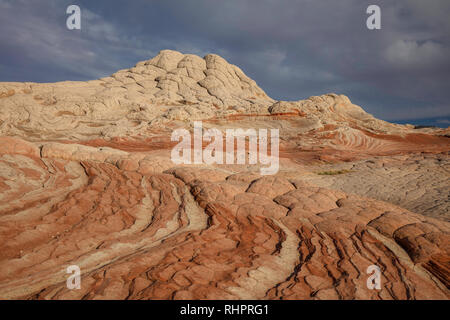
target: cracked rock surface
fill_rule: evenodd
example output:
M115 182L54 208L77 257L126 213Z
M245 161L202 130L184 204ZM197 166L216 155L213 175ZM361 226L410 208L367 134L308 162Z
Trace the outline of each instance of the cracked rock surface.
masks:
M102 79L84 82L36 83L0 83L0 298L5 299L442 299L450 299L450 154L449 129L415 128L376 119L343 95L329 94L297 101L274 101L238 68L216 55L201 57L165 50L156 57ZM260 129L277 128L280 133L279 171L274 175L260 176L260 165L240 164L174 164L169 156L174 145L170 135L177 127L192 130L194 120L202 120L204 129L215 128L224 132L228 128ZM81 271L81 289L71 290L66 287L67 266L78 265ZM381 271L381 290L369 290L367 267L377 265Z

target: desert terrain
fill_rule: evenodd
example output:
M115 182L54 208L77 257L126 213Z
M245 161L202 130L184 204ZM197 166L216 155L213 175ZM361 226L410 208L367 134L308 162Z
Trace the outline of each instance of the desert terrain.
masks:
M213 53L203 57L163 49L156 57L101 79L83 82L34 83L0 82L0 298L7 299L450 299L450 129L426 128L394 124L377 119L352 102L350 97L332 93L311 97L299 91L299 101L275 101L238 67ZM229 128L279 129L279 171L273 175L260 175L260 164L175 164L171 161L172 133L177 128L193 129L193 121L202 121L204 129L214 128L223 131ZM367 286L367 267L377 265L381 270L381 290L370 290ZM78 265L81 271L81 289L67 289L67 266Z

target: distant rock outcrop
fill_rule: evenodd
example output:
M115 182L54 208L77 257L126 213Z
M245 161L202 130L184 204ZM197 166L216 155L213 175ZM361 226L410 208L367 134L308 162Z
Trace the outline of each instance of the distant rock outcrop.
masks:
M225 59L211 53L203 58L189 54L185 55L176 51L164 50L155 57L147 61L140 62L133 68L119 71L110 76L97 80L82 82L70 81L46 84L32 83L0 83L0 133L7 135L16 135L38 140L44 138L56 140L68 138L82 140L88 137L128 137L145 132L150 124L154 126L172 121L189 121L254 115L265 116L304 117L304 124L311 128L323 128L324 125L335 124L339 126L352 127L356 126L377 131L398 133L412 129L412 127L394 125L376 119L357 106L352 104L346 96L331 94L290 102L273 100L236 66L229 64Z

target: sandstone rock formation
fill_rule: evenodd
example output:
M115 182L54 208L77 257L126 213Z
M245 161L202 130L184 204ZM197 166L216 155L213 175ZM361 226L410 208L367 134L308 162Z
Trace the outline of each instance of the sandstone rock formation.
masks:
M0 299L49 299L450 299L450 152L449 129L417 129L376 119L343 95L329 94L298 101L274 101L238 68L217 55L197 56L166 50L154 58L102 79L84 82L36 83L0 83ZM193 120L203 120L203 128L278 128L280 132L280 170L274 176L260 176L259 165L212 164L176 165L170 160L172 130L178 128L192 129ZM80 290L68 290L66 268L71 265L79 266L82 273ZM367 288L367 269L371 264L381 268L381 291Z

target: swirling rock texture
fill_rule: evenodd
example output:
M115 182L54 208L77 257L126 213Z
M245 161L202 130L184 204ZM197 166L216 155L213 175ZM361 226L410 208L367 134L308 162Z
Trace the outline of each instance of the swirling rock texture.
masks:
M238 68L216 55L198 56L165 50L154 58L102 79L84 82L36 83L0 83L0 298L7 299L449 299L450 277L450 152L449 129L415 128L410 125L397 125L376 119L341 95L331 94L290 102L273 100ZM176 165L170 159L172 131L177 128L192 129L193 120L202 120L204 128L278 128L280 132L280 169L276 175L260 176L259 165ZM67 266L78 265L81 271L81 289L67 289ZM367 268L375 264L381 269L381 289L369 290Z

